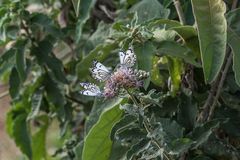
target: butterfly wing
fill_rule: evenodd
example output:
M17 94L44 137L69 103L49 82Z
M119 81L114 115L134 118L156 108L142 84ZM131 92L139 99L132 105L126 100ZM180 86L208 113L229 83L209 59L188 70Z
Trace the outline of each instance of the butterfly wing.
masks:
M136 62L136 56L134 52L133 53L133 49L129 48L126 52L120 51L119 54L120 60L120 64L125 65L129 67L132 67Z
M109 77L110 73L110 72L104 65L97 61L93 61L93 67L91 68L90 69L91 72L94 79L95 79L102 82L103 81L104 81Z
M80 94L91 96L101 96L101 92L99 88L99 87L94 84L90 83L80 83L80 85L85 89L81 91L80 90Z

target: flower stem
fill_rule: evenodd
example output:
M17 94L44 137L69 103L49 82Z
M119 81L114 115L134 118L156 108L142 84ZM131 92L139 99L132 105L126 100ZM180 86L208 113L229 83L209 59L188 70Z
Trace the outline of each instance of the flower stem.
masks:
M143 117L143 123L144 127L149 135L151 135L152 131L152 128L151 130L150 125L145 117ZM139 104L138 102L134 95L130 92L129 91L129 90L125 88L125 89L133 102L136 106L140 106L143 107L140 102ZM159 150L162 150L163 146L162 148L161 145L154 137L151 137L151 141L156 145ZM163 151L163 153L164 157L168 160L170 160L170 159L165 151Z

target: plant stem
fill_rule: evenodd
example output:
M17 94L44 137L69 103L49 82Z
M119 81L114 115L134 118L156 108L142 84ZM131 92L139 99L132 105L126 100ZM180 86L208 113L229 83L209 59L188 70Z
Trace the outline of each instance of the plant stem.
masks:
M225 67L221 76L220 82L219 82L215 97L212 105L210 109L209 115L208 117L208 121L211 120L212 116L213 118L213 113L215 109L216 105L220 95L221 91L222 88L227 75L227 73L231 64L233 56L231 52L230 53L230 54L228 58L227 57L227 61Z
M66 98L72 101L73 102L80 104L84 104L82 102L68 95L65 95L65 99Z
M175 7L179 18L180 22L182 25L186 23L186 22L182 8L179 0L173 0L174 4Z
M152 129L148 126L150 126L147 120L145 120L147 119L143 117L143 123L145 130L146 128L147 133L151 135L152 131ZM131 99L136 106L140 106L143 107L142 105L137 102L137 100L131 92L129 92L129 90L125 88L125 89L129 95ZM160 150L164 147L161 147L161 144L153 137L151 137L152 142L156 145L159 150ZM163 153L164 157L168 160L170 160L170 159L167 154L163 151Z
M238 3L238 0L233 0L232 5L231 9L232 7L232 10L236 8Z

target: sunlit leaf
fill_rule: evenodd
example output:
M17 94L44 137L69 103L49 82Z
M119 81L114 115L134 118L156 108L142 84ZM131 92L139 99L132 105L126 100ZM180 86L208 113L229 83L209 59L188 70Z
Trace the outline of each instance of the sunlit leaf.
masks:
M33 133L32 140L32 149L33 159L36 160L40 160L44 158L46 159L47 155L46 146L46 140L48 125L49 125L48 118L47 116L40 116L42 117L38 117L37 120L40 124L40 126L34 134Z
M170 86L170 90L173 95L177 95L176 94L180 87L181 79L181 75L183 71L183 65L181 61L179 59L175 58L168 57L168 61L169 73L171 78L170 81L171 79L170 83L171 82Z

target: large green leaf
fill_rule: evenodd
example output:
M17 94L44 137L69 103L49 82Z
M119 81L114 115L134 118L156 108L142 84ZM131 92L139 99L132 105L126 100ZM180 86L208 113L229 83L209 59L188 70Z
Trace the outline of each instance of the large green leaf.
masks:
M170 12L169 9L165 9L157 0L143 0L133 6L130 11L131 12L137 12L138 18L138 22L141 23L157 18L166 18L168 17Z
M233 53L233 69L235 73L235 78L236 82L240 87L240 44L240 24L239 20L240 16L240 9L236 9L228 13L226 16L228 24L228 42L232 49Z
M85 132L86 136L87 134L91 128L92 128L94 124L96 124L101 114L104 110L105 109L107 109L120 104L122 102L122 98L116 98L110 99L106 101L105 101L102 99L96 98L94 102L94 104L87 120L85 124Z
M227 34L227 27L226 20L224 16L226 9L225 3L221 0L192 0L192 5L196 22L197 24L199 38L200 44L201 57L202 59L203 69L205 77L205 81L209 83L213 82L218 74L220 70L224 60L226 48Z
M76 10L79 11L79 15L77 24L76 29L76 40L78 43L81 38L82 32L82 28L83 30L84 25L86 22L90 17L90 12L94 5L96 1L97 0L80 0L80 2L77 2L81 4L78 4L77 9L78 7L80 8Z
M109 108L102 113L98 121L91 129L85 139L84 144L82 159L85 160L97 160L95 159L102 160L108 160L110 156L111 152L112 143L113 143L110 138L110 135L111 129L116 122L120 119L123 111L119 109L119 105L117 105L110 108Z

